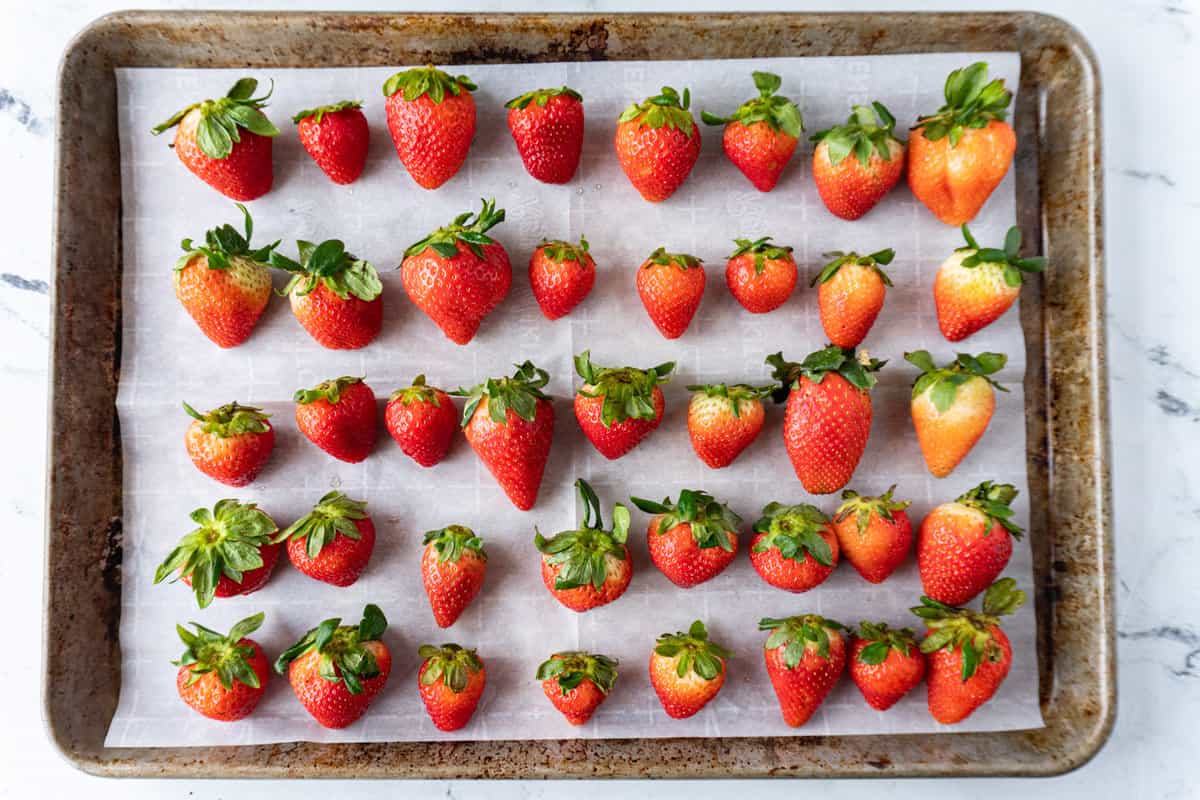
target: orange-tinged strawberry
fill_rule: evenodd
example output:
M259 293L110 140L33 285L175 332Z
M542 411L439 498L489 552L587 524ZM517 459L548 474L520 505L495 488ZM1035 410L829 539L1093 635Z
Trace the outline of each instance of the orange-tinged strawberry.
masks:
M828 517L818 509L808 504L788 506L773 501L763 508L762 515L753 525L754 536L750 548L751 564L766 583L793 593L805 592L821 584L834 572L839 558L839 546Z
M776 94L781 85L781 78L775 74L763 72L752 72L752 78L759 95L738 107L727 119L702 110L703 122L710 125L723 125L723 148L727 157L759 191L768 192L775 187L782 172L793 155L803 128L801 114L797 105L788 98Z
M986 589L1001 573L1011 558L1014 538L1020 538L1024 531L1011 520L1014 513L1010 506L1018 491L1011 485L986 481L951 502L935 507L922 521L917 538L917 563L925 594L937 601L951 605L964 604Z
M366 512L366 502L353 500L336 490L324 495L310 512L279 533L274 541L286 543L289 559L299 571L317 580L339 587L349 586L355 582L365 569L374 549L376 534L374 523Z
M920 350L904 354L905 359L923 371L913 383L911 413L919 444L928 468L935 477L943 478L951 473L982 437L993 415L995 404L994 389L1009 391L990 377L1004 367L1007 361L1006 354L986 352L975 355L958 353L954 362L938 369L928 351Z
M427 386L423 373L415 378L412 385L393 392L385 408L385 425L389 433L405 454L424 467L434 466L444 458L458 429L458 412L448 394L440 388Z
M1043 272L1046 260L1042 257L1023 257L1019 255L1021 236L1016 225L1008 230L1003 248L981 248L964 223L961 230L968 245L957 249L940 267L936 276L933 290L939 328L948 341L956 342L966 338L995 321L1014 304L1027 274Z
M849 656L849 673L870 707L882 711L891 707L923 680L926 670L926 657L919 648L912 630L907 628L896 630L890 629L886 624L863 621L851 642Z
M808 614L781 619L762 618L758 629L771 632L764 645L764 658L768 675L779 702L784 722L791 727L799 727L809 720L836 684L844 670L846 661L846 643L841 624L814 614Z
M415 182L425 189L436 189L455 175L465 162L476 128L476 110L471 92L478 88L466 75L452 76L431 66L409 69L392 75L384 84L387 124L399 158Z
M575 369L585 383L575 392L574 409L578 423L589 440L603 456L611 460L625 455L658 427L664 414L665 401L659 385L667 381L676 364L668 362L644 370L631 367L613 368L596 366L590 360L590 352L586 350L574 358Z
M620 165L632 184L647 202L660 202L670 197L689 175L699 156L701 144L700 131L689 111L690 93L686 88L681 97L672 87L662 87L661 94L628 106L619 117L614 143Z
M647 528L648 548L652 562L670 581L683 588L690 588L711 579L728 567L736 555L738 541L737 536L742 520L737 514L705 492L685 489L680 492L678 503L673 503L668 496L660 503L632 496L632 503L641 510L652 515Z
M861 496L853 490L845 490L842 494L842 503L835 513L832 525L844 556L866 580L872 583L881 583L903 562L912 546L912 526L905 510L911 502L893 500L894 484L881 496Z
M819 195L829 211L842 219L855 220L865 215L899 182L905 163L905 144L894 135L895 119L884 105L874 101L871 107L856 105L846 123L815 134L812 139L817 142L813 157L813 176Z
M765 414L762 398L769 394L769 388L758 388L743 384L709 384L687 386L693 394L689 403L687 421L690 441L697 456L712 469L727 468L757 437L764 426Z
M630 521L629 509L619 503L614 506L612 530L605 530L598 497L586 480L579 479L574 483L585 514L579 529L563 531L547 539L539 532L535 532L535 546L541 554L543 582L554 597L567 608L580 612L613 602L625 592L631 580L633 568L629 549L626 543Z
M582 235L577 245L560 240L543 240L534 250L530 258L528 273L532 292L545 317L553 321L568 314L588 296L594 286L596 275L595 261L590 254L588 241Z
M701 259L687 254L668 253L663 247L654 250L637 271L636 284L639 296L651 320L666 339L678 339L685 332L697 310L703 297L706 279Z
M508 126L527 172L538 181L553 184L569 183L577 168L583 146L584 126L583 96L571 88L564 86L556 89L541 89L525 93L506 102Z
M765 313L780 307L790 296L796 285L798 274L791 247L772 244L768 236L755 240L735 239L737 247L728 258L725 275L728 288L736 300L751 313Z
M293 122L298 125L298 135L301 143L317 165L335 184L352 184L362 173L365 166L369 148L369 125L361 109L361 101L344 100L337 103L300 111L293 118Z
M596 709L608 696L616 682L618 661L607 656L580 651L567 651L555 654L538 666L536 677L542 684L543 690L549 700L564 716L571 725L583 725L590 719Z
M468 723L476 708L486 686L486 666L475 650L451 643L440 646L422 645L417 652L423 661L418 673L419 692L431 719L437 728L443 731L459 730Z
M486 575L487 557L482 540L469 528L459 525L452 525L445 528L426 532L423 539L425 547L421 563L422 580L435 621L442 628L452 626L480 591Z
M179 625L175 628L186 647L180 658L173 663L179 667L176 680L177 690L183 701L204 716L218 721L231 722L245 718L255 710L265 691L270 675L270 665L259 643L247 637L261 626L265 614L261 612L236 623L226 636L193 622L194 633Z
M691 624L688 631L660 635L650 657L649 668L650 680L667 714L673 718L680 719L693 716L717 695L725 682L727 673L727 661L733 653L709 639L705 625L698 619Z
M325 381L310 389L299 389L294 396L297 427L311 442L336 459L350 463L358 463L364 460L373 449L377 435L377 412L374 393L360 378L345 376Z
M841 348L855 348L866 338L884 304L887 287L893 284L882 268L894 259L895 251L889 248L865 256L837 251L824 254L832 259L812 281L812 285L818 286L818 302L822 326L831 343Z
M258 475L270 457L275 441L274 430L261 409L233 402L201 414L186 403L182 407L193 420L185 433L185 447L193 463L201 472L226 485L238 487L251 483Z
M276 251L271 252L270 262L273 267L286 271L291 276L282 293L289 298L293 314L309 334L322 346L331 349L358 349L370 343L381 330L383 313L382 284L373 264L347 252L342 240L332 239L319 244L298 240L299 263Z

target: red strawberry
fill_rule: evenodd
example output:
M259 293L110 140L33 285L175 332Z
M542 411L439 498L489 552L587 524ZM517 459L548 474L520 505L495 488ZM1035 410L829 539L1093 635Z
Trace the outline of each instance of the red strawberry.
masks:
M760 192L769 192L775 187L782 172L793 155L803 129L801 114L796 104L788 98L776 95L781 85L781 77L767 72L752 72L752 78L760 96L743 103L729 118L723 118L702 110L703 122L710 125L724 125L723 146L726 156Z
M1045 269L1045 259L1041 257L1019 257L1021 237L1018 227L1008 229L1003 249L981 248L965 224L961 228L968 246L957 249L938 269L933 290L939 328L948 341L960 341L989 325L1003 315L1017 299L1026 274L1041 272Z
M296 407L296 420L299 430L314 444L336 459L350 463L357 463L366 459L373 449L377 434L376 406L374 392L359 378L344 376L322 382L313 388L298 390L293 397Z
M960 352L954 361L939 370L926 350L904 354L905 359L922 370L912 389L911 413L919 444L928 468L935 477L943 478L951 473L982 437L992 417L995 405L995 390L1008 391L990 377L1006 365L1007 355L987 352L974 356Z
M895 119L883 104L874 101L871 107L855 105L846 123L818 133L812 137L816 142L812 164L814 180L820 196L829 211L842 219L855 220L865 215L898 183L903 171L905 160L905 144L894 135Z
M367 346L379 333L382 326L383 306L381 281L373 265L346 252L343 241L334 239L317 245L304 241L296 241L301 261L296 262L276 251L271 253L271 265L292 274L283 292L288 297L295 317L313 338L322 346L331 349L357 349Z
M865 339L883 306L887 286L892 286L891 280L880 266L891 263L895 254L890 248L864 256L837 251L825 254L833 258L813 280L812 285L818 285L818 301L822 326L831 343L842 348L855 348Z
M181 162L194 174L222 194L234 200L249 201L264 195L271 189L273 178L272 155L272 138L280 133L261 110L272 92L257 98L252 97L259 83L253 78L238 79L224 98L206 100L188 106L151 130L156 136L178 125L173 146Z
M242 405L234 402L201 414L187 404L182 404L185 410L193 419L185 434L185 445L189 456L197 469L221 483L236 487L245 486L255 479L270 457L275 441L274 431L261 409Z
M194 244L190 238L182 241L183 254L176 262L173 281L177 298L205 335L220 347L227 348L239 345L249 337L270 299L272 291L270 274L267 262L275 244L252 250L250 244L253 227L251 216L243 205L236 204L244 216L245 235L239 234L229 223L207 231L204 244Z
M247 637L261 626L265 614L261 612L237 622L226 636L193 622L195 634L178 624L176 630L186 646L179 660L172 663L179 666L176 683L181 699L205 717L224 722L232 722L249 716L256 708L263 695L270 676L270 665L260 645Z
M453 394L468 398L463 412L462 423L467 440L517 509L528 510L535 504L552 443L554 427L554 406L542 390L549 380L549 374L525 360L511 378L491 378L469 390L460 389Z
M277 535L276 542L286 542L289 559L298 570L315 579L335 586L344 587L353 584L365 569L373 551L376 538L375 526L366 512L366 502L352 500L339 491L332 491L323 496L310 513L295 522Z
M617 677L617 661L607 656L580 651L567 651L552 655L548 660L539 665L535 678L542 682L543 691L551 702L564 716L571 725L583 725L589 720L598 706L605 700L612 689Z
M200 608L206 608L214 598L249 594L263 587L269 579L282 548L271 541L278 528L273 520L253 503L244 503L231 499L218 501L211 513L207 508L196 509L190 516L198 527L183 538L156 569L154 583L159 584L173 573L192 589Z
M872 583L882 583L907 557L912 544L912 526L905 509L910 505L909 501L896 502L892 498L894 484L881 496L861 496L852 490L842 492L843 501L835 514L832 527L837 536L842 553L864 579Z
M849 673L870 707L882 711L891 707L923 680L926 670L926 658L917 645L912 629L891 630L885 623L872 623L863 621L851 642L849 658Z
M568 314L588 296L594 286L596 275L595 262L590 254L587 240L581 236L578 246L559 240L541 242L531 255L529 265L529 279L534 296L544 315L552 321Z
M473 218L469 212L457 216L450 225L439 229L407 249L401 267L402 282L410 299L435 322L447 337L457 344L464 345L471 341L484 318L506 297L512 282L512 269L504 247L484 233L506 218L504 209L496 209L494 200L483 201L482 210Z
M345 100L334 104L301 111L294 116L293 122L297 124L299 138L305 149L324 173L336 184L352 184L362 173L367 159L369 144L369 126L360 101Z
M726 268L726 282L731 293L742 306L752 313L765 313L780 307L790 296L797 282L798 274L791 247L770 244L771 237L765 237L755 240L735 239L737 247L729 257Z
M1020 538L1024 531L1012 521L1013 512L1010 505L1019 492L1011 485L986 481L951 502L935 507L922 521L917 540L917 563L925 595L947 605L962 605L984 591L1007 566L1013 550L1013 538Z
M431 66L410 69L394 74L384 83L383 92L386 97L387 125L400 159L416 183L426 189L436 189L456 174L465 162L476 128L475 103L471 92L478 88L466 75L452 76Z
M282 653L274 663L274 669L279 675L286 673L294 692L301 703L319 724L326 728L339 729L347 727L363 715L377 694L383 689L390 673L392 659L389 650L380 638L386 629L387 622L381 610L375 604L368 604L364 609L362 621L356 626L342 626L340 618L327 619Z
M661 94L628 106L619 117L614 143L619 162L633 186L649 202L660 202L670 197L689 175L699 156L701 144L700 132L688 108L690 104L690 93L686 88L681 98L672 87L662 87Z
M458 429L458 412L448 394L439 388L426 386L424 375L418 375L411 386L393 392L385 409L385 424L389 433L405 454L424 467L434 466L444 458Z
M753 567L767 584L795 593L805 592L821 584L832 574L838 563L839 547L828 517L814 506L807 504L788 506L773 502L764 507L762 515L753 526L754 536L751 543L750 558Z
M442 628L452 626L480 591L486 574L487 558L482 540L469 528L457 524L445 528L426 532L423 539L425 547L421 562L422 579L435 621Z
M418 674L419 691L428 713L435 726L442 731L459 730L468 723L486 686L486 666L473 649L465 649L455 643L440 646L422 645L417 652L423 661Z
M695 715L718 694L726 679L726 660L733 655L730 651L708 639L708 633L701 620L695 620L686 633L662 634L657 640L649 662L650 680L667 714L672 718L681 719Z
M661 247L654 251L638 269L636 283L639 296L651 320L666 339L678 339L686 330L697 310L703 297L706 279L701 260L691 255L670 253Z
M581 478L574 482L585 514L582 526L575 530L563 531L547 539L536 531L535 545L542 556L542 576L544 584L554 597L567 608L581 612L613 602L625 592L631 580L633 568L630 552L626 543L630 519L627 507L616 503L613 512L613 530L604 530L599 500L593 489Z
M856 356L853 350L831 346L811 354L800 364L785 361L780 352L768 357L766 362L775 368L773 375L782 385L774 394L775 401L787 400L783 433L785 445L797 476L806 490L814 494L828 494L843 488L850 480L865 449L872 421L872 406L869 392L876 381L874 373L886 363L868 357L865 351Z
M643 370L630 367L617 368L601 367L591 364L589 350L575 356L576 371L585 382L577 391L574 401L575 415L583 432L600 453L610 460L619 458L631 450L660 425L666 403L659 385L667 381L676 364L668 362Z
M770 391L743 384L688 385L693 394L689 403L687 421L690 440L694 451L705 464L714 469L727 467L757 438L764 424L765 412L761 398Z
M1012 658L1011 644L1000 626L1000 617L1012 613L1025 602L1026 596L1011 578L1004 578L989 587L984 597L981 613L946 605L926 597L921 598L922 605L912 608L913 613L922 618L929 629L919 649L928 655L928 707L933 717L942 724L953 724L965 719L994 695L1010 670Z
M814 614L779 619L765 618L759 621L759 629L772 631L764 646L766 670L779 701L784 722L791 727L800 727L810 719L840 678L846 664L846 647L842 625Z
M584 113L581 94L564 86L557 89L540 89L522 94L506 103L508 126L526 169L531 176L544 183L561 184L569 182L574 175L581 155L584 131Z
M739 516L704 491L682 490L677 503L672 503L669 497L660 503L632 496L631 500L640 510L654 515L649 521L647 533L649 551L652 562L670 581L683 588L690 588L706 581L723 571L734 559L737 549L737 534L742 521Z

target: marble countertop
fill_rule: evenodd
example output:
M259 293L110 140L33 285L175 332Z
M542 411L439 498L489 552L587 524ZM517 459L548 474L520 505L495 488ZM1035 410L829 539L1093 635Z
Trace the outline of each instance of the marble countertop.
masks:
M1200 214L1200 165L1192 134L1200 119L1188 82L1200 68L1200 3L1196 0L1130 0L1122 3L1052 0L1039 8L1069 20L1090 40L1100 60L1103 90L1109 354L1118 573L1119 709L1117 728L1105 749L1084 768L1035 788L1056 797L1188 798L1197 795L1194 714L1200 714L1200 611L1193 572L1200 547L1200 328L1194 308L1200 287L1194 256L1186 256L1186 221ZM0 374L5 385L0 435L11 457L0 461L0 510L11 522L0 577L9 647L0 664L0 706L8 710L0 732L0 797L26 797L53 786L51 796L248 798L262 795L263 784L231 782L106 781L82 775L59 758L42 731L37 661L40 649L43 540L43 474L56 62L68 39L92 18L129 4L118 0L44 0L0 6L0 172L8 189L0 198L0 236L10 252L0 267ZM350 782L288 785L289 797L371 797L403 791L411 797L537 798L564 791L552 783L419 782L396 787ZM892 797L1001 798L1032 789L1010 780L977 780L965 785L950 781L824 782L804 786L829 798ZM707 797L747 790L743 783L583 783L570 786L578 798L616 791L622 796ZM521 10L517 2L386 3L409 10ZM586 0L537 4L544 10L649 10L650 5ZM908 10L920 4L879 0L841 0L838 10ZM356 10L386 5L359 0L292 2L288 7ZM1012 4L959 0L922 4L927 9L966 10L1001 9ZM695 1L658 3L660 10L721 10L737 3ZM756 1L760 10L820 10L834 3ZM786 797L798 788L786 782L762 782L752 788L759 798ZM247 7L247 2L145 2L145 7Z

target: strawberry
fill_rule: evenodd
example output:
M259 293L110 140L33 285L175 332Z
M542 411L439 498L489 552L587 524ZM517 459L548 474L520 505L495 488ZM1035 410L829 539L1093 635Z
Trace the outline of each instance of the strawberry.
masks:
M770 585L795 593L805 592L821 584L832 574L838 563L839 553L838 541L829 524L829 518L814 506L807 504L788 506L773 502L764 507L761 517L754 524L750 552L751 563L762 579Z
M905 559L912 545L912 526L905 510L911 502L893 500L894 484L881 496L861 496L853 490L843 490L841 503L833 518L832 527L844 556L867 581L878 584L885 580Z
M358 626L341 625L341 618L326 619L282 653L274 663L275 673L286 674L299 701L321 726L332 729L346 728L363 715L375 697L384 687L390 673L392 660L388 648L380 639L387 627L387 620L377 605L367 604Z
M666 339L678 339L686 330L697 310L703 297L706 279L701 259L687 254L668 253L664 248L658 247L637 270L636 284L639 296L651 320Z
M945 84L945 103L936 114L919 118L910 138L908 158L908 183L913 194L946 225L961 225L973 219L1009 170L1016 148L1015 131L1005 120L1012 97L1001 78L987 82L987 63L977 62L965 68L952 71Z
M486 686L486 667L475 651L452 643L440 646L422 645L417 652L423 661L418 674L419 691L428 713L435 726L442 731L452 731L460 729L468 723Z
M366 512L366 502L351 499L339 491L333 491L324 495L310 513L295 522L276 536L275 542L287 542L287 553L293 565L301 572L317 580L339 587L349 586L357 580L366 567L374 548L376 537L375 526Z
M895 119L883 104L874 101L870 107L855 104L846 123L815 134L811 140L818 142L814 150L812 167L814 180L819 194L827 209L836 216L848 220L858 220L874 207L899 182L905 162L905 144L894 135Z
M469 390L461 388L452 394L467 397L461 423L468 441L517 509L528 510L534 506L548 459L554 431L554 406L542 389L549 381L548 373L525 360L511 378L491 378Z
M690 588L711 579L729 566L736 554L738 541L737 534L742 521L739 516L704 491L682 490L677 505L667 497L660 503L636 497L630 499L641 511L654 515L650 520L647 531L648 547L652 562L670 581L683 588Z
M791 727L799 727L809 720L838 681L845 667L846 645L841 624L814 614L779 619L762 618L758 629L771 632L764 645L764 656L767 673L779 701L784 722Z
M691 444L698 457L712 469L726 468L756 439L763 427L765 416L762 398L769 393L769 389L756 388L745 384L708 384L686 386L693 394L688 407L687 423Z
M271 265L292 274L282 293L289 297L292 310L296 318L311 336L323 347L340 350L362 348L369 344L381 331L383 312L382 284L373 264L346 252L343 241L333 239L317 245L301 240L297 242L300 262L296 262L276 251L271 252Z
M579 726L585 724L612 690L617 677L617 661L607 656L580 651L567 651L555 654L538 666L536 677L541 682L544 693L556 709L560 711L571 725Z
M240 488L254 481L270 457L275 441L274 429L266 419L270 416L257 407L243 406L233 402L201 414L186 403L182 407L193 420L185 433L185 448L194 465L203 473L223 484Z
M241 78L231 88L225 97L191 104L151 130L154 135L158 135L178 125L173 145L178 158L192 173L222 194L234 200L249 201L265 195L271 188L273 180L272 139L280 132L261 111L271 93L255 98L258 81L252 78Z
M426 532L423 539L425 547L421 562L422 579L434 618L439 627L445 628L453 625L462 613L480 591L486 574L487 557L482 540L469 527L452 525L445 528Z
M474 337L483 319L504 300L512 283L512 271L508 256L503 246L484 233L506 218L504 209L495 209L495 199L484 201L480 212L473 217L469 212L459 215L448 226L440 228L407 249L401 267L403 285L410 299L456 344L465 345Z
M927 597L921 597L921 604L911 611L923 620L929 629L919 649L928 656L927 694L929 710L934 719L943 724L953 724L965 719L994 695L1010 670L1012 658L1011 644L1000 626L1000 617L1012 613L1025 602L1026 596L1010 577L991 584L984 597L981 613L944 604Z
M369 125L361 109L361 101L344 100L337 103L300 111L293 118L293 122L298 125L298 134L302 145L322 171L336 184L351 184L363 173L369 149Z
M595 261L589 253L589 243L582 236L577 246L561 240L543 240L531 254L529 265L529 279L534 296L546 319L555 320L568 314L587 297L594 285L596 276Z
M943 478L949 475L982 437L992 417L995 405L995 390L1009 391L990 377L1006 365L1007 355L987 352L974 356L960 352L954 361L942 368L937 368L927 350L904 353L904 358L923 371L913 384L911 413L918 440L928 468L935 477Z
M822 326L831 343L841 348L855 348L865 339L885 302L886 287L893 283L881 267L893 261L895 253L890 248L863 256L835 251L824 255L833 258L812 281L812 285L818 286L818 302Z
M541 562L542 579L546 587L561 604L580 613L613 602L623 594L630 584L633 569L631 555L626 543L630 521L629 509L618 503L613 508L613 529L605 531L598 497L590 485L578 478L575 484L584 515L582 526L575 530L563 531L547 539L538 531L535 535L535 546L542 555Z
M1011 520L1014 513L1010 505L1019 492L1011 485L986 481L951 502L935 507L922 521L917 537L917 564L925 594L937 601L951 605L964 604L986 589L999 575L1008 563L1013 549L1013 538L1019 539L1024 531Z
M538 181L553 184L569 183L577 168L583 146L584 126L584 112L581 94L568 87L564 86L557 89L541 89L524 93L506 103L508 126L527 172Z
M831 346L823 350L812 353L800 364L785 361L780 353L769 356L766 362L774 367L773 375L781 384L774 393L775 402L787 401L783 433L785 445L797 476L806 490L814 494L827 494L840 490L849 482L865 449L872 421L872 406L869 392L876 382L875 373L886 363L868 357L865 350L857 355L853 350Z
M1046 260L1042 257L1019 257L1021 238L1019 229L1014 226L1008 230L1003 248L980 248L964 223L962 230L967 246L957 249L939 268L934 285L934 298L939 328L948 341L960 341L989 325L1004 314L1015 302L1027 273L1043 272Z
M769 312L781 306L790 296L797 282L798 274L791 247L770 244L771 237L764 237L756 240L734 239L737 247L728 259L726 269L726 281L731 294L748 311L756 314Z
M403 452L423 467L432 467L444 458L458 429L458 412L448 394L440 388L426 386L425 375L418 375L411 386L399 389L392 393L385 409L385 427Z
M425 189L436 189L455 175L465 162L476 128L475 102L471 92L478 88L466 75L452 76L431 66L398 72L387 79L383 86L386 103L387 124L399 158L415 182Z
M595 366L590 360L590 352L586 350L574 358L575 369L585 383L577 390L574 402L575 414L580 427L589 440L602 455L611 460L625 455L658 427L663 417L665 402L659 384L667 382L675 366L674 362L667 362L644 370L631 367L613 368Z
M194 244L190 238L182 241L183 254L176 262L173 281L177 299L207 337L222 348L236 347L248 338L269 302L272 293L271 278L267 263L272 251L279 243L252 250L250 245L253 223L247 208L238 203L244 218L245 235L240 234L229 223L207 231L204 244Z
M679 719L693 716L717 695L726 681L726 663L732 652L710 640L706 628L700 620L695 620L687 632L660 635L651 654L649 665L650 680L668 716Z
M882 712L891 707L923 680L926 670L926 658L917 645L912 629L891 630L885 623L872 623L864 621L851 642L849 657L849 673L869 706Z
M271 541L278 528L273 520L253 503L244 503L231 499L222 499L211 512L205 508L196 509L189 515L198 527L182 538L155 571L154 584L160 583L173 573L177 573L172 581L180 579L192 589L200 608L207 608L214 598L249 594L263 587L269 579L279 555L281 547Z
M375 394L360 378L344 376L325 381L310 389L301 389L294 394L297 427L309 440L334 458L349 463L358 463L366 459L373 449L377 433Z
M175 628L186 646L183 655L172 664L179 666L176 683L179 696L190 706L204 716L218 721L231 722L245 718L253 712L264 694L270 675L270 665L260 645L247 637L261 626L265 614L260 612L235 624L226 636L193 622L194 634L179 624Z
M644 199L650 202L661 202L670 197L688 177L699 156L701 145L700 132L689 110L690 94L686 88L681 97L672 87L662 87L661 94L628 106L619 117L614 143L620 165L631 182Z
M777 75L764 72L752 72L752 79L759 92L759 97L746 101L727 119L702 110L701 117L707 125L724 125L723 148L727 157L760 192L769 192L775 187L782 172L793 155L803 128L801 114L796 104L788 98L775 94L781 86L781 78Z

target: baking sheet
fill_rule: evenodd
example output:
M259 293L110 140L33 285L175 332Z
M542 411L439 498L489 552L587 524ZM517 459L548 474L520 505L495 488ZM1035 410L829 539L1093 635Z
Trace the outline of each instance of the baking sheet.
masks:
M477 81L478 133L464 171L437 192L419 190L398 163L387 134L379 88L393 69L273 70L254 74L277 83L268 113L285 134L275 142L276 187L251 205L258 242L337 237L380 269L385 285L385 328L365 351L335 353L316 346L277 297L245 346L222 352L204 338L172 297L171 272L180 239L239 217L232 204L186 173L166 144L147 131L191 98L220 95L244 70L117 70L124 206L124 313L119 408L125 464L121 699L106 746L249 744L296 740L353 741L890 733L950 730L929 718L919 689L886 714L872 711L846 677L808 724L797 731L783 725L762 664L758 618L813 611L851 624L865 618L906 625L921 588L911 559L882 586L867 585L847 563L813 592L794 596L761 583L742 551L727 572L694 590L677 589L652 567L645 552L645 515L634 510L634 583L620 601L580 616L559 606L541 584L532 526L550 532L574 526L577 517L571 483L579 475L593 483L606 509L631 494L675 497L681 488L706 488L752 522L767 501L810 502L832 512L835 498L809 498L795 479L779 439L782 410L773 410L760 440L728 470L710 471L690 452L685 421L688 382L767 380L763 356L780 349L794 360L824 345L813 290L804 288L830 249L897 249L887 306L864 346L891 361L874 392L876 417L868 450L851 487L874 494L897 482L916 522L931 507L988 478L1026 486L1023 395L1024 351L1016 311L955 349L937 331L929 289L938 264L961 240L899 187L863 220L851 224L828 215L812 187L807 146L768 196L755 191L721 154L719 129L704 127L701 161L679 192L664 204L645 204L622 174L610 147L615 117L625 105L668 84L692 89L693 109L727 113L752 93L751 69L778 72L786 95L800 102L809 134L844 120L850 105L880 98L903 125L940 105L945 74L982 57L1015 89L1020 65L1014 53L686 62L490 65L455 68ZM304 440L291 423L293 390L339 374L363 374L381 400L420 371L447 388L511 372L511 363L527 357L550 371L558 416L555 446L537 507L527 514L513 508L462 438L439 467L423 471L383 435L373 456L359 466L337 463ZM392 624L385 638L396 658L390 683L361 721L339 733L317 727L278 678L254 716L233 726L210 722L189 711L174 694L175 623L194 619L217 629L261 609L268 618L256 637L272 656L329 615L356 622L366 601L380 604ZM185 586L151 584L154 567L190 525L186 513L228 495L257 502L283 526L302 514L331 486L368 501L381 534L371 566L355 586L342 590L312 581L282 563L265 590L198 610ZM493 233L514 260L514 291L465 349L452 344L406 298L395 270L408 243L493 195L509 216ZM1008 352L996 416L984 440L949 479L937 481L925 471L908 418L907 391L914 373L900 355L922 346L944 361L956 350ZM680 368L667 389L667 417L652 438L618 462L607 462L587 443L573 420L571 355L588 347L599 364L649 366L673 358ZM581 171L568 187L539 185L525 174L505 126L503 101L530 88L565 83L583 92L589 123ZM182 399L204 409L235 399L275 412L277 450L260 481L240 491L221 487L197 472L184 454ZM644 667L657 633L684 628L699 616L716 639L737 652L720 697L689 721L665 717ZM488 544L489 574L484 591L452 629L434 625L418 575L422 531L454 522L472 525ZM445 640L476 647L488 665L489 687L469 727L454 734L439 733L428 719L415 690L418 644ZM288 118L297 109L349 97L364 98L373 138L366 174L350 188L332 185L302 151ZM682 340L662 340L635 298L633 270L659 244L705 258L710 282L703 306ZM764 317L747 315L725 290L722 269L734 237L768 235L795 247L803 283L786 307ZM551 651L579 647L606 653L622 661L616 690L587 726L572 729L546 701L532 672ZM540 316L524 275L528 254L542 237L577 239L582 232L590 240L600 273L592 296L567 319L551 323ZM996 697L954 731L1040 728L1033 609L1029 604L1005 624L1016 651L1012 672ZM981 242L999 242L1016 215L1011 173L971 227ZM1032 589L1030 547L1019 542L1006 574ZM1015 505L1019 521L1028 519L1024 493Z

